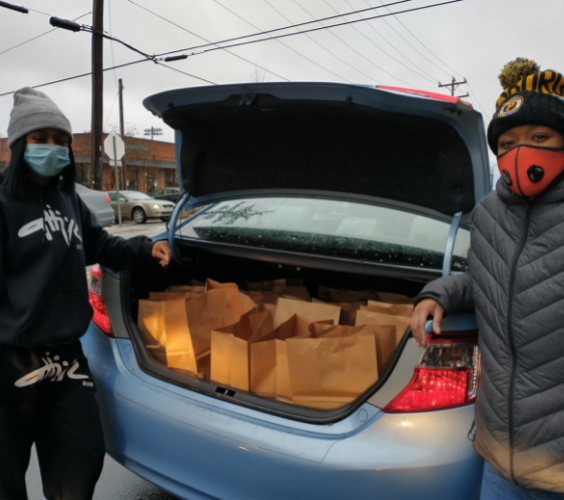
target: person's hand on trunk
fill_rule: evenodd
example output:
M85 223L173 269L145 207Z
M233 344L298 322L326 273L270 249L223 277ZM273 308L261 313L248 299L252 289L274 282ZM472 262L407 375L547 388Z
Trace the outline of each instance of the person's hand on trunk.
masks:
M432 299L423 299L416 307L413 314L411 324L411 331L419 347L426 348L427 344L426 337L425 325L429 316L433 316L433 331L437 334L441 334L441 323L444 311L443 307L436 301Z
M159 263L162 267L166 267L170 262L172 254L168 241L157 241L152 248L152 257L158 259Z

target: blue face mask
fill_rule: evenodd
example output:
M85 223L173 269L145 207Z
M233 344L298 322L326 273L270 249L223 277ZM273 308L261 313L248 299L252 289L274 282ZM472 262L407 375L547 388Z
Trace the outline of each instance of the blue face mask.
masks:
M24 159L27 163L33 172L43 177L52 177L58 175L66 166L70 165L69 149L58 145L40 144L27 144L24 155Z

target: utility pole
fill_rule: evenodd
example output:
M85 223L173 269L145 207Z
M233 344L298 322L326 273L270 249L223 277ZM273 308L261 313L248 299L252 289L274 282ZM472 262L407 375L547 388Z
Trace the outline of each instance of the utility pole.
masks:
M123 89L122 78L118 79L119 95L119 108L120 130L120 135L125 144L124 125L123 100ZM126 169L125 156L122 159L122 190L126 190Z
M91 170L92 188L98 190L102 190L102 169L103 165L102 146L103 110L103 36L93 33L92 38L92 58L91 62L92 70L92 111L91 134ZM99 33L103 33L103 14L104 0L93 0L93 30Z
M144 135L147 136L151 135L151 141L153 140L153 136L157 136L162 135L162 129L160 128L155 128L151 126L151 127L144 130Z
M438 87L450 87L451 91L451 96L455 97L454 96L455 91L458 87L458 86L463 84L467 84L467 80L465 79L461 82L457 82L453 76L451 84L441 84L440 81ZM465 94L460 96L456 96L456 97L461 98L467 97L470 95L467 93Z

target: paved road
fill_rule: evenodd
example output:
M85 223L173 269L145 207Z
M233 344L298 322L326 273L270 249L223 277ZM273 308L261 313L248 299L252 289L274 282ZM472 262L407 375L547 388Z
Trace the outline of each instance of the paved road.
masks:
M94 500L172 500L176 498L167 494L128 471L107 455L103 471L95 491ZM165 231L165 224L160 221L148 221L144 224L125 223L121 226L115 225L107 228L108 232L126 238L139 235L155 236ZM28 489L29 500L44 500L38 466L35 451L33 451L30 466L26 477Z

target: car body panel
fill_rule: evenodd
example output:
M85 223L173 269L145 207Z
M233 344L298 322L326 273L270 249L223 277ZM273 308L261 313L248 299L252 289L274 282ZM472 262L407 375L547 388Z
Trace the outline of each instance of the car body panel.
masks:
M244 102L239 106L232 100L238 96L271 96L282 110L284 103L313 103L317 106L327 103L331 105L345 103L352 109L351 120L367 112L388 113L396 117L399 123L412 118L444 125L443 129L451 133L451 139L458 138L457 152L467 155L466 165L460 164L461 172L470 169L465 175L470 175L475 203L490 190L487 154L482 116L467 106L444 100L432 99L425 96L354 85L307 83L260 84L228 85L174 90L151 96L144 100L144 105L177 130L177 162L181 183L188 192L203 203L231 198L234 193L246 192L246 196L259 196L267 189L270 195L288 195L291 191L336 193L343 199L360 196L386 199L388 204L409 202L406 196L409 189L415 189L415 193L429 193L428 199L415 204L422 210L438 211L430 205L439 196L451 198L446 215L452 216L462 206L466 212L472 211L467 199L458 207L457 202L463 192L440 193L441 186L438 163L415 185L405 184L405 175L397 168L397 174L386 172L389 179L385 181L384 196L366 191L366 184L374 184L374 178L369 176L365 169L357 172L354 164L336 165L326 169L326 173L335 172L334 181L325 179L323 187L316 186L309 178L316 174L319 179L327 166L298 165L291 173L292 179L283 176L288 164L275 161L279 151L270 152L269 144L255 152L262 162L270 167L257 182L258 169L253 170L254 175L244 175L246 166L253 157L246 149L242 138L239 149L234 144L227 157L217 160L225 163L209 165L199 157L210 156L203 139L197 142L198 126L196 122L187 130L193 115L201 118L209 107L211 113L218 105L220 111L235 113L232 122L245 119L244 111L232 111L245 108ZM337 134L331 138L335 151L344 150L353 152L366 138L359 138L360 143ZM254 117L260 122L249 133L248 141L254 146L262 139L254 136L264 120ZM231 135L235 130L213 129L212 133L221 137ZM202 185L208 167L215 182ZM297 166L304 149L297 148L301 155L288 156ZM343 167L350 182L342 186ZM226 176L229 188L226 192L220 179ZM198 176L189 177L190 168L197 168ZM403 153L411 148L402 148L395 151L400 158ZM367 170L371 175L385 166L379 166L374 170ZM210 117L209 129L217 125ZM324 138L315 136L314 146ZM303 185L301 189L296 186L297 178ZM241 134L245 133L245 121L241 126ZM263 106L262 111L273 111ZM276 123L275 118L268 118L271 122ZM260 114L272 117L273 113ZM224 116L217 110L217 117ZM298 108L296 117L302 112ZM240 159L243 167L236 162ZM304 115L310 110L305 108Z
M421 499L456 498L461 500L478 498L482 463L466 436L473 419L473 405L451 410L413 414L385 414L372 405L365 404L346 419L331 425L317 425L287 420L196 393L154 378L144 372L137 363L132 342L126 339L107 339L93 324L82 341L89 358L93 375L98 385L98 395L108 451L124 465L168 491L183 498L259 499L316 498L336 499L349 498L374 498L375 493L383 500L417 497Z
M94 215L101 227L111 226L114 222L115 218L113 209L106 199L107 193L90 189L80 184L75 184L75 188L77 193L86 205Z

